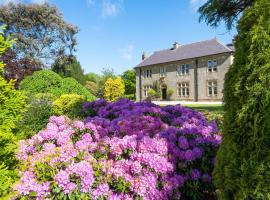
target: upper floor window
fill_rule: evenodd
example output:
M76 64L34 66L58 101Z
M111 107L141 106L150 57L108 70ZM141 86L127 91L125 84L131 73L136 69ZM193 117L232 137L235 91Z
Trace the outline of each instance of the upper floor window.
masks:
M143 88L144 96L147 97L148 97L148 94L149 90L153 87L150 85L145 85Z
M164 67L160 67L160 77L166 77L166 68Z
M217 81L215 80L213 81L208 81L207 84L207 90L208 96L217 96Z
M183 75L188 75L189 73L189 65L187 64L181 64L183 65L179 65L177 68L177 74L178 76Z
M178 83L177 86L177 90L178 96L183 97L188 97L189 95L189 83L185 82L183 83Z
M217 71L217 63L218 65L217 60L208 60L208 66L207 70L208 72L212 72Z
M147 69L143 71L143 77L146 78L151 78L152 76L152 70L151 69Z

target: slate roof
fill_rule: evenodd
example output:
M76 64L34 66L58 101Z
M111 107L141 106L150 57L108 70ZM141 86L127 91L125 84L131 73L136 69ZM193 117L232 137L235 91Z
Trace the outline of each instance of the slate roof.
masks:
M232 52L235 50L231 46L227 46L219 41L215 38L215 39L208 40L189 44L185 45L181 45L176 49L168 49L154 52L154 53L143 61L138 65L135 67L141 67L151 65L164 63L188 59L195 58L212 55L223 53Z

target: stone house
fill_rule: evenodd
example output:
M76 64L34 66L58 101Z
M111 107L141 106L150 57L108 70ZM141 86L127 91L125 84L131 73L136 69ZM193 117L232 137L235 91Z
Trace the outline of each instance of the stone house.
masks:
M172 48L154 52L151 56L147 57L145 53L142 56L142 62L135 67L136 73L136 100L141 101L147 99L149 90L152 88L160 92L160 98L157 100L192 101L221 101L223 97L223 89L224 77L233 61L233 55L234 49L232 45L226 45L215 39L214 39L203 41L185 45L174 43ZM169 97L168 93L172 93L173 94Z

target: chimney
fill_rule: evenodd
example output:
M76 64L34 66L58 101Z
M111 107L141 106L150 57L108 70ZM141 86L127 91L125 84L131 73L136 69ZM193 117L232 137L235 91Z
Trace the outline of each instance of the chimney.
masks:
M180 47L180 44L176 42L173 44L173 50L174 50Z
M146 52L144 51L142 55L142 61L143 61L148 57Z

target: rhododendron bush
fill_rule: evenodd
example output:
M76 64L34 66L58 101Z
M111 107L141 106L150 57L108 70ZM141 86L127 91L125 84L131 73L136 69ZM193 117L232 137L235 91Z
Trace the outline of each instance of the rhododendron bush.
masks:
M84 112L88 117L83 121L73 121L63 116L57 117L52 115L45 130L39 132L29 140L21 141L17 157L22 163L20 181L13 187L17 194L15 198L54 199L108 199L112 200L145 199L206 199L212 197L214 190L211 181L211 174L214 164L214 158L221 139L217 132L216 124L208 121L202 114L180 105L161 107L146 102L136 103L123 99L111 104L103 100L85 103Z

